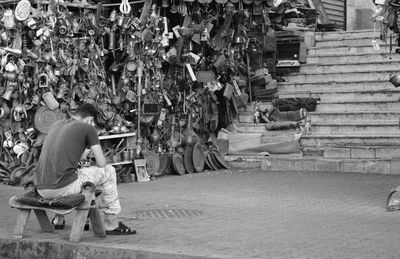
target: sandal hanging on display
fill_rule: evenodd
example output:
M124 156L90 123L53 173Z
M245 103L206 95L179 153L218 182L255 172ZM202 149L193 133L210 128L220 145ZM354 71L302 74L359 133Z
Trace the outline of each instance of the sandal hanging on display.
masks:
M119 222L119 226L113 230L106 230L106 235L129 235L136 234L136 230L133 230L131 229L121 222Z

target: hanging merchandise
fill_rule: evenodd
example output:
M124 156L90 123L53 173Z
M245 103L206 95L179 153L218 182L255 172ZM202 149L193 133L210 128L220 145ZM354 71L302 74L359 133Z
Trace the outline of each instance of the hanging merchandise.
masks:
M380 40L387 42L387 36L390 35L390 54L393 46L392 38L394 33L397 43L397 47L395 52L399 54L400 52L400 43L399 39L400 31L400 1L396 0L388 0L386 1L376 1L374 2L376 6L375 12L372 17L374 24L374 31L378 24L379 25L380 31ZM376 50L380 50L376 40L373 40L373 46Z
M204 139L208 139L208 117L208 108L216 99L213 92L222 87L205 63L204 50L208 37L204 35L202 46L191 40L193 33L184 34L179 41L170 28L177 26L182 29L177 22L172 27L169 23L175 19L166 17L175 4L165 0L160 7L153 0L131 4L124 0L120 4L107 7L86 3L58 3L51 1L47 3L22 0L2 7L0 35L1 105L0 114L4 144L0 153L1 167L6 172L1 174L8 176L21 165L23 152L31 152L30 164L36 162L40 152L32 152L36 139L43 138L54 121L72 116L79 103L91 103L97 107L99 114L97 120L102 135L109 135L135 132L137 137L132 158L140 158L149 153L161 156L174 153L192 143L204 143ZM192 132L184 138L179 136L179 142L175 143L171 126L172 117L180 122L180 130L187 129ZM180 25L189 27L197 25L196 34L212 28L212 23L201 24L199 17ZM129 152L120 148L108 149L112 162L123 162L120 156L128 157ZM191 2L180 1L178 8L179 14L187 16L194 15ZM152 154L148 173L158 175L158 163ZM35 130L29 133L29 141L23 141L27 128ZM196 75L202 61L202 69L198 80ZM187 121L190 116L193 122Z
M128 162L138 159L148 159L148 173L150 177L160 176L168 172L178 174L200 172L205 168L216 169L228 167L216 144L216 136L220 128L226 127L253 98L251 82L254 78L254 70L264 66L263 51L268 44L260 40L259 34L267 32L270 26L277 27L277 15L279 6L294 8L306 13L303 5L294 5L294 1L283 1L275 7L269 1L181 0L144 1L105 3L100 2L95 5L85 1L42 1L14 0L2 5L0 12L0 118L2 142L0 157L0 179L7 180L14 169L36 163L40 153L40 147L51 124L56 120L72 116L79 105L85 103L94 104L98 111L96 120L100 136L107 136L104 145L108 160L116 166L120 181L129 178L135 168ZM120 147L119 136L135 136ZM283 17L290 18L288 14L278 13ZM133 169L125 169L124 164Z

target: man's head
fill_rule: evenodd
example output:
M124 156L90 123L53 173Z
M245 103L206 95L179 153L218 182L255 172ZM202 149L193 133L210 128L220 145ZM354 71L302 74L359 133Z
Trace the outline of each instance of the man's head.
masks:
M91 125L94 125L94 119L96 118L97 114L97 109L92 104L88 104L87 103L80 105L77 109L75 113L74 118L81 121Z

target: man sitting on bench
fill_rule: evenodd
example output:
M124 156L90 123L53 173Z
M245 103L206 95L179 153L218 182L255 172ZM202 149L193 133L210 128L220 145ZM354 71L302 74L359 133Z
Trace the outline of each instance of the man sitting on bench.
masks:
M120 235L135 234L136 232L117 220L116 216L121 210L118 194L115 168L106 164L106 159L100 145L96 129L93 125L97 112L96 108L90 104L83 104L76 111L75 115L69 119L57 121L52 125L44 142L38 163L35 184L40 195L45 198L54 198L79 193L83 183L88 181L93 183L96 187L102 191L104 219L104 227L107 235ZM78 169L78 164L81 158L86 158L89 152L92 152L96 162L96 166L84 167ZM53 221L54 226L64 226L64 219L57 215Z

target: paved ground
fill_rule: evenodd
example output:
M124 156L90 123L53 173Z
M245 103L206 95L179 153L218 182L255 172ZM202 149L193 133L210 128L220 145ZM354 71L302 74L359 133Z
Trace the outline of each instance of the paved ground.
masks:
M255 170L228 170L181 176L167 176L151 182L126 184L119 185L121 200L123 207L120 219L138 230L138 234L130 237L108 237L104 239L92 237L92 232L86 232L81 245L91 247L102 247L156 252L161 256L134 257L137 258L162 258L161 254L171 254L170 258L178 258L178 255L191 255L203 257L244 258L396 258L400 256L399 236L400 228L400 212L387 212L384 207L390 188L400 184L400 176L392 175L343 174L333 173L272 173ZM0 184L0 237L5 238L11 233L15 220L16 211L8 208L8 197L23 190ZM52 240L57 243L67 243L68 234L67 230L51 234L40 233L36 218L30 217L27 240ZM81 254L72 257L77 258L91 258ZM71 224L71 216L66 222Z

